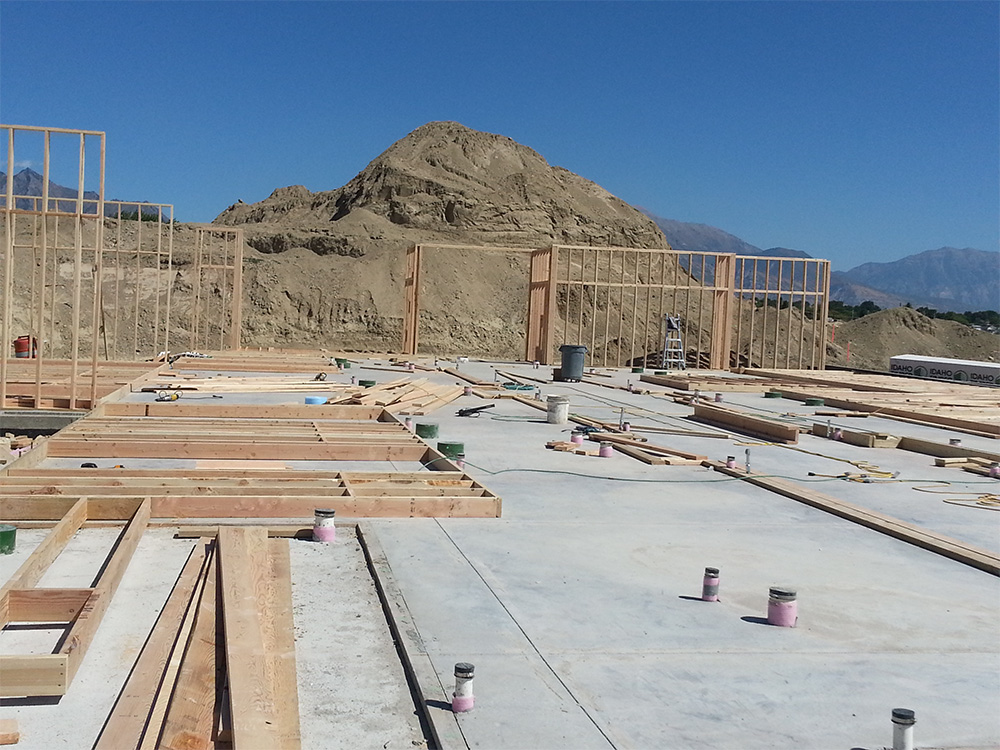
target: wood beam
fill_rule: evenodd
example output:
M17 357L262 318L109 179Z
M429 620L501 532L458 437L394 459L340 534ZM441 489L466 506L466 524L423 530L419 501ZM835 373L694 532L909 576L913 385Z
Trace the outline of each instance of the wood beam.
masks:
M205 562L208 544L207 539L193 548L160 614L121 691L93 750L117 750L124 747L135 748L139 746L149 726L151 709L160 689L166 665L174 648L183 648L183 644L177 644L179 630Z
M94 590L88 602L69 630L58 653L68 657L67 682L71 683L81 664L123 576L148 523L151 509L150 501L146 499L141 504L119 538L117 544L94 586Z
M694 413L690 418L705 423L724 426L728 429L772 441L793 444L798 442L799 431L798 427L702 404L694 404Z
M278 749L283 747L279 715L280 710L269 670L265 629L269 627L259 607L260 595L269 585L268 542L266 529L245 527L223 528L218 533L220 572L219 584L221 589L234 749L241 750L256 747Z

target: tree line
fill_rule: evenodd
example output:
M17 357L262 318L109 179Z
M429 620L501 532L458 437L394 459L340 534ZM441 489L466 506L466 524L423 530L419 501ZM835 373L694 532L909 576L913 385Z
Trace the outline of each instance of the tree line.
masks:
M929 318L954 321L968 326L993 327L1000 327L1000 312L989 310L957 312L940 312L936 309L923 306L914 309ZM852 306L837 300L831 300L829 304L829 316L835 320L842 321L854 320L884 309L868 299L858 305ZM913 309L912 304L906 303L905 307Z

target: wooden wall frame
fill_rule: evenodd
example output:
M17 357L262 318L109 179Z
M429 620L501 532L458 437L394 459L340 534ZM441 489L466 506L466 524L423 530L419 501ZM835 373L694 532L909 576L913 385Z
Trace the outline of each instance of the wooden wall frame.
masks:
M0 198L3 221L3 257L0 261L0 407L7 406L11 383L9 360L13 339L24 335L34 344L33 403L27 403L23 379L17 386L18 406L53 407L46 392L46 364L56 356L66 361L67 401L64 408L77 409L97 403L99 362L147 359L169 349L171 330L188 328L190 349L239 349L242 318L243 228L197 227L196 250L191 273L195 299L185 326L170 294L175 271L173 205L112 201L104 199L106 138L104 132L0 124L0 141L6 149L5 169L10 177ZM27 196L14 193L14 165L27 159L42 164L42 196ZM76 174L75 194L70 198L49 194L53 176L69 170ZM15 323L14 297L26 301ZM97 182L96 198L84 189L86 181ZM69 319L58 313L68 301ZM93 152L98 147L97 170Z
M421 284L421 275L426 251L471 250L498 253L531 254L537 251L530 248L523 248L496 246L459 245L420 243L408 247L405 258L404 306L402 348L402 354L413 355L417 354L419 345L419 336Z
M665 314L681 318L685 349L696 366L716 369L781 362L785 368L822 369L825 365L825 322L828 309L829 261L817 259L755 257L721 253L705 253L670 249L554 245L531 251L528 288L525 360L548 364L557 361L556 335L561 332L561 342L588 346L588 363L598 366L646 365L648 356L663 348ZM419 345L420 277L424 248L468 247L415 244L407 250L402 353L415 356ZM522 249L482 246L474 249L526 252Z

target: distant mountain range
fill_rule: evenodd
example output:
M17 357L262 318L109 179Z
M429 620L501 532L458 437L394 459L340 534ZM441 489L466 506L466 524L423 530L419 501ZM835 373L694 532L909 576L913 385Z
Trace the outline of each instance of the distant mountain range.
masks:
M969 310L1000 309L1000 253L968 248L943 247L908 256L893 262L863 264L836 276L839 291L857 296L856 284L888 293L904 303L909 302L915 306L927 306L943 311L963 312Z
M29 168L25 168L13 176L13 195L18 196L43 196L44 176ZM73 213L76 209L77 190L60 185L49 180L49 199L60 199L52 206L55 210ZM100 195L94 191L84 191L83 213L92 215L97 213L96 202ZM15 198L15 207L19 209L32 210L40 207L40 201L36 202L29 197ZM0 201L4 200L7 187L7 173L0 171ZM105 215L109 217L117 216L118 206L106 206ZM143 214L155 215L157 210L143 208ZM125 201L141 205L147 202ZM122 207L123 213L128 207Z
M918 253L893 262L863 264L846 271L832 271L831 276L831 298L853 306L869 300L882 307L893 307L907 304L931 307L939 311L1000 310L1000 253L969 248L961 249L944 247ZM661 229L671 246L677 250L730 253L767 257L808 258L813 257L802 251L785 248L762 249L720 229L711 226L662 218L642 208L638 208Z

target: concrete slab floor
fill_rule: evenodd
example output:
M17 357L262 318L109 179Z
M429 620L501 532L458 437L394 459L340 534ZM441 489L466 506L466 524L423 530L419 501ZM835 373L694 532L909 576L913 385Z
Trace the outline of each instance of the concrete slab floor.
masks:
M546 440L567 439L570 426L548 425L543 412L506 400L477 419L456 418L455 410L488 402L465 396L423 420L440 424L440 439L465 442L468 473L504 499L503 519L405 519L372 521L441 684L453 684L452 667L460 660L476 664L476 709L457 718L470 748L773 748L881 747L891 741L890 709L899 705L917 710L917 747L1000 745L1000 579L771 493L698 467L646 466L620 453L603 460L544 450ZM421 740L400 668L354 536L342 533L337 546L292 542L293 599L304 747L408 747ZM736 436L710 439L693 433L729 434L685 419L690 409L662 396L643 396L588 384L546 384L541 391L571 395L573 412L615 422L621 407L636 421L689 432L685 435L648 435L651 442L722 458L751 449L754 470L782 474L823 492L997 551L998 514L953 506L901 484L805 483L808 471L832 474L855 468L839 459L873 461L906 479L946 476L953 491L980 491L975 477L959 482L955 470L932 470L930 457L898 451L875 451L810 437L799 445L820 457ZM18 715L27 747L79 747L80 728L95 737L193 542L169 539L169 530L149 530L101 629L71 692L52 707L0 702L0 716ZM778 583L798 588L800 621L794 630L765 625L768 587ZM948 442L946 430L872 418L842 424ZM724 394L726 402L814 419L811 408L787 399L762 405L761 394ZM419 466L363 462L288 462L291 469L412 470ZM225 394L223 403L302 403L305 393ZM722 569L722 602L700 602L701 573L708 564ZM51 633L3 633L0 650L44 648ZM45 532L24 530L16 556L0 557L1 581ZM495 368L546 379L552 371L504 362ZM47 581L93 573L69 559ZM492 382L494 365L469 361L460 370ZM116 530L88 528L77 537L102 541L105 551ZM128 466L193 468L196 462L135 460ZM962 435L963 443L997 451L996 441ZM639 376L618 370L608 382L623 385ZM431 716L454 722L446 705L433 705ZM417 372L435 383L457 382L447 374ZM44 466L79 466L81 459L48 459ZM75 539L68 553L98 559ZM345 383L363 370L357 367L330 379ZM402 374L365 371L379 383ZM129 400L152 401L153 394L130 394Z
M303 747L351 749L365 747L412 748L425 745L413 700L361 550L353 528L339 528L337 544L320 544L294 540L290 542L293 610ZM16 718L22 736L18 748L37 750L92 747L195 541L173 539L172 529L148 529L144 535L69 692L60 698L0 699L0 718ZM89 587L121 529L89 528L77 533L40 582L41 587ZM10 626L0 634L0 654L51 653L64 630L60 627ZM20 529L15 554L0 556L0 580L6 580L48 533L40 529Z
M1000 741L1000 654L995 625L1000 616L1000 579L755 487L694 467L648 467L619 454L607 460L544 451L545 441L565 437L567 427L543 424L544 413L503 401L488 418L460 419L438 411L442 439L465 441L469 473L505 499L501 520L378 521L374 524L439 678L447 686L455 661L476 663L476 709L458 717L469 746L488 748L558 747L819 748L886 745L891 741L890 709L901 706L916 709L918 746L997 745ZM990 513L930 503L902 485L857 485L835 480L816 486L823 492L900 516L909 505L913 522L989 546L997 527ZM829 473L837 462L772 446L752 447L755 470L773 470L801 479L810 469ZM798 588L800 620L796 629L775 628L765 623L768 587L780 583ZM571 412L610 400L680 415L684 409L662 401L580 384ZM653 442L722 457L738 447L733 441L649 435ZM713 604L698 601L703 567L722 568L722 602ZM929 457L889 450L891 469L922 474ZM853 460L853 447L814 438L824 452Z

